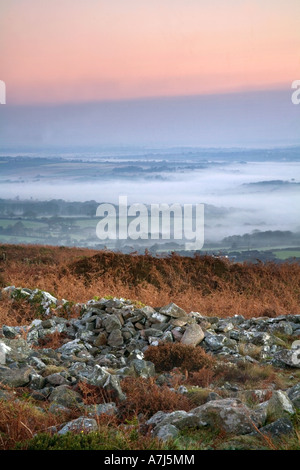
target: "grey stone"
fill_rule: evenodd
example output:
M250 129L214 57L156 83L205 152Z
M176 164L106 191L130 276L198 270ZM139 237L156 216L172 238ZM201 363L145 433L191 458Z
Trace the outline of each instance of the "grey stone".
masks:
M72 408L76 406L78 406L78 404L82 403L82 399L81 395L70 388L69 386L65 385L61 385L57 387L51 392L51 393L49 397L49 401L63 406L67 408Z
M156 337L149 336L148 339L149 345L152 346L158 346L161 342L162 344L162 340Z
M112 298L114 299L110 299L105 302L105 306L106 310L114 308L115 309L119 309L123 307L124 307L124 303L122 299Z
M175 318L183 317L187 316L186 312L175 304L173 303L171 303L167 305L161 308L160 307L159 313Z
M84 347L88 345L85 343L92 342L96 339L95 336L94 331L85 330L83 331L79 331L76 336L76 338L84 343ZM77 352L76 353L77 355Z
M283 349L279 351L277 351L274 355L273 361L274 365L277 365L281 367L286 367L286 366L294 368L300 368L300 349L298 348L296 349Z
M153 313L154 315L155 311L152 307L148 306L144 306L144 307L140 309L140 311L143 315L146 318L150 318Z
M30 388L33 390L38 390L44 388L46 380L45 379L45 378L40 375L36 373L32 373L31 375L30 373Z
M145 361L141 359L135 359L130 362L130 363L133 368L136 376L139 377L147 378L155 376L155 367L153 363L149 361Z
M36 369L41 372L45 370L46 369L46 365L40 358L33 356L28 359L28 364L33 366Z
M169 319L170 318L166 315L164 315L161 313L154 311L149 318L150 322L153 323L166 323Z
M73 374L80 380L86 381L92 385L99 386L103 386L109 375L109 372L105 368L100 366L97 364L94 366L87 366L86 364L78 363L74 363L70 369L69 367L69 372Z
M121 330L117 329L113 329L109 335L107 341L108 345L112 347L118 347L123 345L124 341Z
M0 365L5 365L6 363L6 357L8 352L10 352L11 348L4 343L5 342L0 341Z
M241 335L240 340L250 342L257 346L263 346L268 345L268 346L272 345L274 341L272 337L269 333L263 332L252 331L248 331Z
M235 316L230 319L231 321L234 325L238 325L242 324L245 320L244 316L240 315L233 315Z
M144 353L141 351L137 349L135 350L133 350L129 355L127 359L128 364L129 363L134 360L137 359L142 360L144 357Z
M95 419L82 416L78 418L67 423L63 428L59 430L57 434L62 435L63 435L69 432L77 433L81 432L86 433L92 432L96 432L98 429L97 421Z
M62 405L55 403L51 403L49 407L49 412L56 415L60 415L62 413L69 413L70 411L70 409Z
M187 428L195 428L199 427L199 418L191 412L192 413L187 413L184 415L180 417L176 417L172 422L173 425L180 430Z
M158 412L149 419L146 424L154 428L154 433L156 436L163 427L171 425L174 426L178 429L182 429L190 427L197 427L199 422L198 417L192 414L182 410L178 410L170 413L165 413L161 411Z
M234 340L238 341L240 340L241 332L237 330L231 330L229 333L229 338L233 339Z
M108 316L104 318L102 322L105 329L108 333L111 333L113 330L118 329L116 330L121 329L122 325L118 316L114 314L112 315L108 315Z
M275 420L287 415L294 415L295 411L293 404L289 398L286 392L279 390L275 390L277 391L273 391L272 396L268 402L267 411L268 416Z
M114 396L115 397L121 401L123 401L126 399L126 395L123 392L121 388L120 381L119 377L110 374L103 386L103 388L109 392L111 392L114 400Z
M107 336L104 332L100 332L98 336L94 342L94 346L99 347L99 346L103 346L107 344Z
M23 367L19 369L11 369L4 366L0 366L0 383L1 383L10 387L22 387L28 385L30 381L30 375L35 371L31 367L27 366Z
M206 402L222 399L222 397L217 393L212 391L212 392L209 393L207 397Z
M284 417L277 420L259 429L259 432L267 436L269 436L273 438L282 437L280 436L290 435L294 433L294 429L293 425L291 421L288 417Z
M149 329L145 329L144 332L143 332L146 338L153 337L161 337L163 335L163 331L155 328L147 328Z
M113 354L101 354L99 358L97 360L97 364L100 366L105 367L109 367L113 368L118 367L122 364L120 364L120 359L119 359Z
M263 401L265 402L260 403L254 408L254 412L257 416L258 417L258 421L262 427L266 423L268 416L267 412L268 406L268 401Z
M285 321L281 321L278 323L274 324L270 326L270 332L274 334L279 333L287 335L292 335L293 333L293 328L291 324L289 322Z
M185 386L181 385L180 385L177 390L178 393L183 394L187 394L188 392L188 390Z
M176 327L172 329L171 332L175 341L180 342L183 335L183 332L182 332L180 327Z
M10 360L11 361L22 362L26 361L29 356L32 352L32 350L29 344L22 338L11 339L7 338L3 338L2 337L1 342L2 343L9 347L10 349L6 354L6 361Z
M64 377L59 373L56 373L49 375L46 377L46 381L51 385L55 386L64 385L68 384L68 382L65 377Z
M81 340L77 338L77 339L70 341L61 346L57 351L60 353L67 355L75 355L80 352L82 351L86 351L87 352L86 346L79 341Z
M86 406L85 408L88 414L88 416L100 416L103 414L110 415L108 416L113 416L117 414L118 410L117 405L113 402L109 402L111 403L106 403Z
M176 426L177 428L177 423L184 418L188 416L187 412L183 410L178 410L170 413L166 413L163 415L159 415L157 412L151 419L147 421L147 424L155 424L155 427L161 427L165 425L172 424Z
M133 316L131 316L130 321L131 323L135 324L140 322L141 321L143 322L145 319L144 315L140 312L138 312Z
M234 326L232 322L231 321L221 320L220 320L216 326L216 331L218 332L225 333L230 331L234 329Z
M292 403L293 403L294 407L300 409L300 383L299 383L294 386L290 388L287 390L287 394Z
M56 324L54 320L52 319L48 319L43 321L42 320L41 327L45 329L49 329L55 327Z
M36 400L41 401L45 401L49 397L52 392L54 388L52 386L50 387L45 387L41 389L36 389L38 390L33 389L31 393L31 397Z
M144 350L147 346L148 345L146 341L142 339L132 338L128 344L126 346L126 351L129 353L136 349Z
M125 342L129 340L134 336L134 332L132 332L128 329L125 327L126 328L122 329L122 335Z
M194 346L194 347L198 345L204 338L204 333L202 329L199 325L195 323L195 324L188 325L181 339L181 343L187 345Z
M16 332L15 328L9 326L3 325L2 328L3 335L7 338L13 339L17 336L17 332Z
M256 413L238 400L234 399L222 399L210 401L194 409L189 412L198 417L198 426L205 426L216 427L225 431L225 432L240 435L251 433L255 428L253 424L258 427L262 425L261 416Z
M210 350L215 351L222 349L226 340L226 336L221 334L217 335L209 333L207 333L204 340L204 343L208 346Z
M81 380L85 381L92 385L105 388L109 392L111 392L116 395L118 399L123 400L127 397L124 394L121 389L119 377L112 375L104 368L96 364L94 367L88 366L82 370L77 372L77 377Z
M27 335L27 343L31 344L38 345L39 337L39 331L41 331L37 328L34 327L30 329Z
M179 434L179 430L173 425L172 424L168 424L159 428L155 434L158 439L163 441L165 442L169 440L173 439Z
M188 317L184 317L182 318L175 318L171 319L170 324L174 327L182 327L186 325L189 321L191 322L190 318Z
M89 331L93 332L95 329L95 324L91 322L92 323L87 323L85 329L85 331Z
M165 331L162 336L161 335L160 341L164 343L170 343L174 342L174 339L172 334L171 331Z
M150 426L156 427L158 424L162 422L165 417L166 417L168 413L161 411L157 411L152 417L147 420L146 424Z
M271 391L269 389L265 389L261 390L259 389L255 390L243 390L238 392L237 397L239 399L242 401L247 401L262 402L267 399L268 395Z

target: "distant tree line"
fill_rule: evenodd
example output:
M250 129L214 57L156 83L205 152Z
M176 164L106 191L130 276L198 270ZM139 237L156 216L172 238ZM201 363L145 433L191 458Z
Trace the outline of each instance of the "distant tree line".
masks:
M263 247L273 246L296 245L300 245L300 233L294 233L290 231L282 231L278 230L274 231L269 230L267 231L262 231L256 230L251 233L247 233L243 235L237 235L229 236L223 239L224 246L229 246L233 249L240 248Z
M23 201L16 199L11 200L9 199L0 199L0 217L22 217L30 218L43 217L72 216L85 216L92 217L96 215L96 210L99 204L95 201L77 202L68 202L61 199L57 200L42 201L28 200Z

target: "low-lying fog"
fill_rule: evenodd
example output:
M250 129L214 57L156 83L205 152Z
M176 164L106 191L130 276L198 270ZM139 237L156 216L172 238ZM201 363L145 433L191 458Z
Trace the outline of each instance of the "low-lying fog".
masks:
M228 162L225 155L223 161L204 162L202 167L195 160L189 165L172 165L169 159L164 166L145 171L142 159L135 158L134 161L125 160L129 168L125 169L121 176L118 170L118 162L114 161L114 166L109 173L103 160L99 165L94 161L90 164L83 162L71 164L50 163L36 167L29 165L16 165L13 169L5 170L0 174L0 198L5 199L35 199L39 200L62 199L69 201L85 201L94 200L100 203L105 202L118 204L119 195L127 195L129 205L136 202L148 204L155 203L206 204L207 208L205 215L206 237L213 241L217 241L228 235L249 233L254 230L283 230L300 231L300 162L292 161L245 162L242 154L238 162ZM215 210L208 206L215 206Z

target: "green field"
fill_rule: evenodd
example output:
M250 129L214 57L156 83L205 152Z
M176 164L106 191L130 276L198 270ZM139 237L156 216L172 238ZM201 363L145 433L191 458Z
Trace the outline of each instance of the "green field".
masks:
M273 253L275 254L278 259L284 260L290 258L296 257L300 257L300 250L283 250L279 251L274 251Z
M17 243L41 243L41 238L35 237L18 236L8 235L4 235L0 234L0 242L3 243L7 243L12 244Z
M14 226L17 222L22 222L25 228L29 228L36 229L41 228L47 226L44 222L38 221L29 220L23 219L0 219L0 227L6 228L10 226Z

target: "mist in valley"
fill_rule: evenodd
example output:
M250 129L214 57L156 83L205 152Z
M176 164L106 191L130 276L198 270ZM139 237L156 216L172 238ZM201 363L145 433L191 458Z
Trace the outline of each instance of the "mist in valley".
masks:
M297 159L298 152L296 148L289 149L253 151L245 149L234 150L176 149L159 149L134 152L128 147L127 151L111 154L92 154L44 155L39 157L25 156L2 156L0 181L1 217L31 217L24 209L24 200L32 206L31 215L37 220L42 217L69 217L84 216L95 217L97 205L103 203L118 205L120 195L127 196L129 205L136 203L150 204L190 204L194 206L201 203L205 205L205 245L221 243L225 238L260 232L276 231L298 233L300 229L299 211L300 203L300 163ZM50 201L61 200L74 204L68 215L58 204L53 213L43 213L41 206L36 210L37 201ZM80 202L93 201L92 207L87 214L79 208ZM96 229L97 219L90 226L89 237ZM9 210L4 204L10 200ZM288 237L286 243L287 247L291 241ZM297 236L293 241L297 246ZM236 245L229 240L228 244Z

